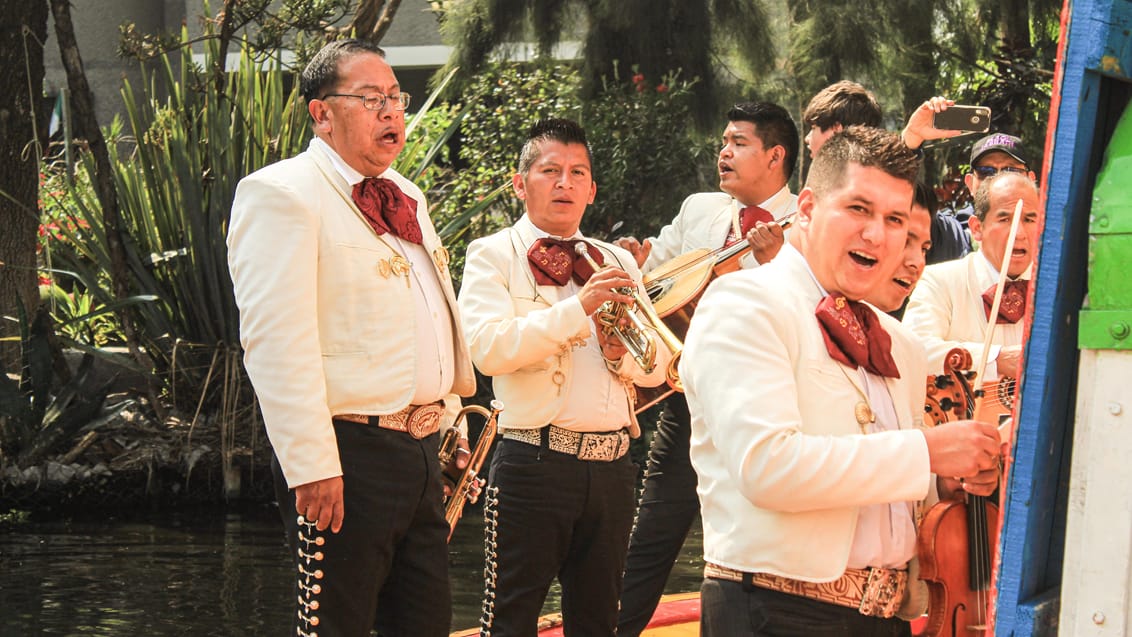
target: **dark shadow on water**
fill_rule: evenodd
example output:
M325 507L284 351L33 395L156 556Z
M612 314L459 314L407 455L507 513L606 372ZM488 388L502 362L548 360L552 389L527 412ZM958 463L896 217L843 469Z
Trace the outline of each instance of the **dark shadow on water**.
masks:
M22 524L0 531L0 637L44 635L230 635L234 637L287 635L291 610L291 564L276 510L270 506L225 513L214 510L148 513ZM474 627L478 622L483 583L482 521L477 509L470 509L453 538L450 554L454 601L452 629ZM702 540L697 523L668 584L668 592L697 590L702 573ZM547 601L546 612L557 610L557 588Z

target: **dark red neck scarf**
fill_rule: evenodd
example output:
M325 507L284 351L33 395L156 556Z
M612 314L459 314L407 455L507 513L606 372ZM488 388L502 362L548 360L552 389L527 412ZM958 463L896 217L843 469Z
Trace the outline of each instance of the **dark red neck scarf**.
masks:
M831 357L851 367L861 367L872 374L894 378L901 378L891 354L891 338L881 325L879 319L869 307L862 303L848 300L843 296L827 295L819 302L815 314L822 329L824 341Z

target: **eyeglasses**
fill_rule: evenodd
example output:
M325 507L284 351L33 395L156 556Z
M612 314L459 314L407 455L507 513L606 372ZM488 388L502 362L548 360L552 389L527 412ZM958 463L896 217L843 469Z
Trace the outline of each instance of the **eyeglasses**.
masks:
M396 95L388 96L381 93L374 93L366 95L344 94L328 94L322 97L324 100L331 97L342 97L357 98L363 100L363 105L365 109L373 111L381 111L385 106L388 101L392 100L395 109L402 111L407 109L411 99L411 95L406 92L401 92Z
M992 166L979 166L972 168L972 172L984 179L992 177L1000 172L1004 172L1025 174L1028 169L1011 166L1006 166L999 168Z

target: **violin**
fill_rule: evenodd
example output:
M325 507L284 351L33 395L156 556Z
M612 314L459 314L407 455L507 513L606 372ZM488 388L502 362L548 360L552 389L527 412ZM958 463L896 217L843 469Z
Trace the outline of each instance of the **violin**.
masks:
M929 588L929 610L924 635L932 637L940 635L955 636L985 634L989 627L990 589L992 560L997 548L998 507L985 496L966 495L961 491L935 505L924 515L917 538L917 552L920 564L920 577ZM945 375L928 378L928 397L926 412L933 425L956 419L971 419L976 411L976 392L972 390L971 354L957 347L949 352L944 363Z

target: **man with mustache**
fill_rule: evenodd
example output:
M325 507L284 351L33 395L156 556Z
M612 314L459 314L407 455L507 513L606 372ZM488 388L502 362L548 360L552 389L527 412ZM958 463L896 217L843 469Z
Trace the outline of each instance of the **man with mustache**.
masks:
M451 612L446 523L438 452L441 430L450 428L462 397L475 392L474 372L461 329L445 250L432 225L422 191L391 167L405 144L405 109L409 103L381 49L363 40L345 40L328 44L314 56L299 78L315 136L306 152L268 166L243 179L237 187L228 235L229 267L240 312L240 334L247 372L256 392L272 447L276 497L297 568L293 635L367 637L375 625L388 637L443 637L449 633ZM467 454L457 454L456 466L467 466Z
M1031 181L1036 181L1036 176L1028 166L1028 154L1019 137L1003 133L994 133L978 139L971 147L969 164L971 169L963 176L963 183L972 199L984 180L1003 172L1011 172L1028 176ZM958 210L954 214L965 226L973 212L973 202L967 206Z
M986 381L1001 377L1017 378L1022 350L1022 341L1029 282L1037 255L1043 211L1040 207L1037 187L1027 174L1019 172L1002 172L982 181L975 193L974 214L968 222L973 238L980 243L980 250L959 260L929 266L910 299L903 321L923 339L928 352L930 373L942 373L943 359L951 348L960 347L968 350L976 361L981 360L986 334L991 325L989 315L1001 268L1006 267L1007 279L987 360ZM1010 254L1006 254L1006 245L1018 200L1023 203L1016 239Z
M737 104L729 112L717 164L722 192L693 194L684 201L678 216L653 239L646 239L643 246L630 237L616 242L633 252L645 273L677 256L699 248L714 249L745 239L754 250L740 259L740 267L753 267L770 260L783 244L783 229L772 220L788 218L796 209L796 198L786 185L794 169L799 146L797 128L787 112L776 104L758 102ZM695 475L687 455L690 423L684 396L675 394L666 400L651 446L644 485L630 546L621 605L618 635L635 637L645 628L657 606L669 574L699 510Z
M671 352L659 346L653 371L646 373L618 338L599 327L605 302L633 303L625 289L637 285L642 302L648 303L633 256L616 246L584 237L579 230L583 214L597 193L585 131L571 120L550 119L537 122L529 131L512 184L526 211L513 226L469 244L459 302L474 363L491 378L495 395L507 406L498 423L502 438L493 453L485 504L486 536L485 594L480 633L497 637L534 636L540 610L555 578L561 583L564 627L567 634L611 637L616 633L617 605L632 519L637 468L628 454L630 439L640 435L633 411L633 385L654 386L663 383ZM659 344L659 338L647 327L641 336ZM577 254L581 248L595 263Z
M934 475L964 477L963 490L985 496L996 486L999 451L998 431L990 424L962 420L923 429L926 366L921 345L900 323L859 301L890 280L904 252L918 159L895 135L875 129L853 126L829 138L816 158L805 187L799 195L797 220L788 245L767 265L722 276L707 289L690 327L680 368L692 417L691 458L698 475L704 526L705 577L701 589L701 634L705 637L747 637L763 635L907 635L907 618L919 615L917 608L901 607L909 581L908 564L915 554L915 504L933 493Z

